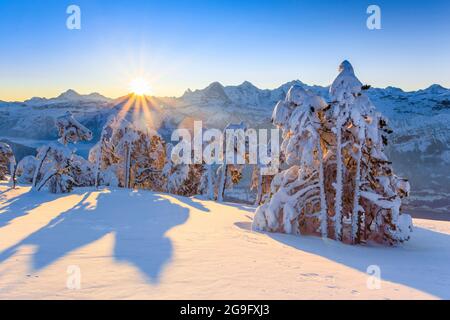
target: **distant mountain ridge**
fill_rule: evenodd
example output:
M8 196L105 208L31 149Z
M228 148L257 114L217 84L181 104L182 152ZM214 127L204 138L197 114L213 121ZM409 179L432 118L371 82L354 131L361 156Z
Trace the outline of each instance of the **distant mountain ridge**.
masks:
M287 92L292 85L300 85L328 99L328 87L316 86L310 86L298 80L293 80L273 89L261 89L247 81L237 85L224 86L218 82L213 82L204 89L188 90L179 98L149 97L153 104L156 104L163 120L176 125L186 117L204 120L206 126L224 127L228 122L248 121L250 125L261 125L268 124L273 109L277 101L284 99ZM126 96L114 99L106 97L98 93L80 94L74 90L70 89L54 98L43 98L35 97L23 102L0 102L0 128L2 122L13 119L23 111L28 110L27 117L51 117L67 110L71 111L81 117L90 116L101 116L106 113L117 112L133 95ZM429 118L436 114L445 115L450 109L450 89L434 84L425 89L408 92L396 87L376 88L370 88L367 93L378 109L394 122L409 122L413 116L423 116ZM25 132L13 125L13 133L17 128L17 134L36 136L31 132ZM54 110L49 115L48 109Z
M218 82L213 82L205 88L192 90L191 89L187 89L182 96L174 98L179 99L191 98L190 97L201 94L221 96L226 99L223 95L233 94L233 91L239 91L244 93L253 92L269 92L281 90L284 91L288 90L292 85L299 85L317 91L323 91L328 90L328 86L308 85L299 80L294 80L283 84L277 88L273 89L263 89L259 88L247 80L238 85L229 85L225 86ZM88 101L97 102L102 101L111 102L120 98L113 98L107 97L99 93L95 92L87 94L81 94L73 89L68 89L68 90L53 98L33 97L22 102L20 101L10 101L0 100L0 103L5 104L19 104L17 103L31 104L39 102L41 104L65 101L65 102L72 101ZM385 88L374 88L371 90L383 91L400 94L443 94L447 94L450 92L450 88L446 88L439 84L433 84L426 88L410 91L405 91L398 87L389 86Z
M70 103L97 103L101 102L105 103L113 100L98 93L92 93L84 95L80 94L73 89L69 89L58 96L54 98L46 99L48 98L34 97L23 102L23 103L28 105L37 106L53 104Z

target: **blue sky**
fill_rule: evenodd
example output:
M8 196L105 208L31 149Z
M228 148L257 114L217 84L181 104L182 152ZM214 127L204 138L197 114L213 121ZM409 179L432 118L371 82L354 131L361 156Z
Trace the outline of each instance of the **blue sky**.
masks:
M0 100L21 100L34 96L54 96L70 87L84 94L95 91L113 97L121 96L129 91L129 83L135 77L145 77L150 84L154 95L180 95L188 88L195 89L204 87L216 80L226 85L240 83L247 80L262 88L273 88L293 79L299 79L308 84L328 85L336 75L338 63L346 58L352 62L362 82L382 87L392 85L408 90L423 88L435 82L450 88L450 0L415 1L397 0L375 1L249 0L187 0L181 1L57 0L0 0ZM379 4L382 14L382 30L370 30L366 28L366 10L369 4ZM81 7L81 30L67 30L66 25L66 9L71 3Z

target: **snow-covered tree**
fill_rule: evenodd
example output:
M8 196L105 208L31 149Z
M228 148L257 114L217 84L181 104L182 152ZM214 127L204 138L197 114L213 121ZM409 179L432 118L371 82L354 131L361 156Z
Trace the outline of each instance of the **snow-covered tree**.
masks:
M260 205L265 202L270 195L271 189L271 183L273 179L274 175L267 175L262 174L262 166L257 164L253 168L251 180L251 190L255 190L256 194L255 205Z
M259 208L255 223L256 227L276 232L297 233L314 233L318 228L322 236L327 236L328 226L327 207L325 197L325 185L323 169L323 152L319 132L320 126L319 113L328 106L322 98L296 85L291 87L284 101L278 103L274 111L272 118L273 123L282 128L283 140L281 151L285 156L286 163L292 167L275 176L272 183L272 198ZM256 220L264 217L262 221Z
M174 164L171 169L168 180L167 191L174 194L185 196L191 196L198 195L202 193L202 177L204 176L205 166L201 164Z
M37 160L35 156L25 156L17 165L16 172L16 176L17 180L19 183L28 184L32 184L33 180L34 174L36 167Z
M15 186L15 178L16 164L16 160L13 152L11 148L8 144L1 142L0 143L0 180L4 180L6 179L8 174L10 175L10 179L13 185L14 188Z
M92 186L94 182L94 169L91 163L85 159L75 154L73 150L59 143L51 143L51 144L40 147L34 160L30 158L24 159L19 164L21 173L20 177L20 181L28 182L31 172L33 172L32 184L33 188L39 191L46 187L51 193L67 193L72 191L73 187Z
M92 138L92 132L75 119L69 110L65 115L61 116L56 119L56 126L58 130L59 138L60 136L59 142L66 146L69 143L76 143L79 141L90 141Z
M82 125L69 112L64 115L57 118L56 124L60 138L57 142L42 146L38 148L36 157L26 157L19 163L17 174L21 182L27 183L31 182L33 189L42 190L45 186L50 192L57 193L63 193L70 192L74 186L91 186L94 182L93 166L85 159L75 154L76 150L68 147L67 143L75 143L79 141L89 141L92 137L92 132Z
M307 234L315 234L350 243L364 243L368 241L389 244L393 244L409 239L412 228L410 216L400 212L401 198L409 194L409 185L407 181L394 175L391 165L383 151L388 135L391 131L387 126L387 121L377 112L364 91L367 87L357 79L349 62L345 61L340 65L340 73L329 89L332 101L328 104L321 98L297 86L291 88L285 100L278 103L274 111L273 122L283 129L283 141L281 149L290 167L276 175L271 186L272 197L257 209L253 225L255 229L279 232Z
M218 167L217 172L218 179L217 196L217 201L222 202L224 201L225 191L226 189L230 189L237 184L242 180L243 174L244 165L232 164L223 164Z
M170 193L185 196L192 196L202 194L206 194L207 190L204 189L208 187L207 175L208 177L207 166L203 163L186 163L187 158L184 154L184 152L189 152L191 160L195 151L186 147L191 145L187 144L185 148L175 150L171 144L168 144L166 165L164 169L165 175L167 178L167 184L166 191Z
M270 162L266 164L262 163L261 159L257 159L257 163L253 165L251 180L251 185L250 189L256 191L256 198L254 204L258 206L266 202L271 192L271 183L273 180L275 174L279 172L279 164L274 171L273 164ZM260 143L258 146L258 154L262 153L263 151L267 152L272 153L271 144L265 145L267 144Z
M224 199L226 189L232 188L232 186L238 184L242 178L242 172L244 168L244 163L239 164L237 160L239 158L246 160L248 157L246 143L245 131L248 127L242 122L239 124L228 124L224 130L225 136L225 152L228 153L232 150L233 159L228 159L226 156L223 160L223 164L218 167L217 172L218 179L217 182L217 201L222 202ZM233 136L228 133L232 131L234 131Z
M39 191L45 186L47 186L49 191L53 193L66 193L72 191L74 184L74 180L71 174L71 165L70 160L73 153L70 149L63 145L56 143L51 143L51 144L43 146L39 148L36 156L37 162L33 179L33 188Z
M215 200L215 192L216 176L215 176L212 164L203 164L203 168L202 173L200 180L199 193L202 195L206 196L207 199L211 200Z
M163 175L163 169L165 165L166 153L164 141L156 131L148 129L145 132L136 128L133 124L125 119L120 119L114 116L107 123L103 129L100 140L90 151L89 159L94 165L95 184L115 185L118 181L118 185L127 188L136 188L149 189L155 191L164 191L165 185L165 181Z
M75 186L93 186L95 181L95 175L94 177L95 168L93 164L84 158L74 153L73 153L70 159L70 170Z
M165 187L165 180L162 174L163 169L165 165L166 154L165 153L165 143L159 134L152 130L147 130L147 132L138 131L138 139L134 141L132 146L131 163L131 171L130 178L133 182L131 186L136 188L147 189L155 191L164 191Z

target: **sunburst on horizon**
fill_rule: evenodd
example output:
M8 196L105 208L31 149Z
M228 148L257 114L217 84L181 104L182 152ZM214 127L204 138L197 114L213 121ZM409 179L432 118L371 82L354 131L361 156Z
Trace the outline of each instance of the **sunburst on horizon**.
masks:
M135 78L130 82L129 87L132 93L138 96L142 96L149 95L151 90L150 91L150 87L147 81L143 78Z
M158 129L160 125L159 117L158 115L161 111L158 100L151 96L151 89L146 79L144 78L136 78L129 83L129 90L131 91L131 95L126 96L126 100L122 101L123 105L117 115L120 120L127 118L142 128L147 128Z

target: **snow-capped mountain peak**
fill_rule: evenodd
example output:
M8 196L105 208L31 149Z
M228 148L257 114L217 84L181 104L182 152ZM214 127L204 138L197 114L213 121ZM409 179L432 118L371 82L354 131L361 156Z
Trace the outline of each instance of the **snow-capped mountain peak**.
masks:
M286 94L291 87L296 85L301 86L308 86L301 81L297 79L297 80L290 81L283 84L275 90L281 90L285 92Z
M387 92L394 93L404 93L404 91L400 88L392 86L389 86L385 88L386 93Z
M238 86L239 87L240 87L244 89L248 89L252 90L255 89L260 90L257 87L250 82L249 81L245 81Z
M216 101L216 102L220 101L224 103L229 103L230 100L225 91L225 87L221 83L217 82L213 82L205 88L193 91L187 90L181 98L182 99L192 103L199 103L212 102Z
M228 98L224 90L224 86L220 83L218 82L214 82L204 89L204 94L209 97L214 98Z
M419 91L421 91L425 93L438 94L449 93L450 90L438 84L433 84L427 88Z
M74 90L72 89L70 89L66 91L58 96L56 99L65 100L75 100L81 98L82 96Z

